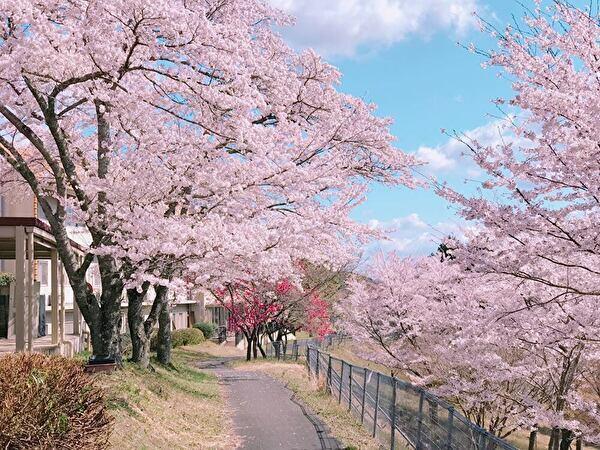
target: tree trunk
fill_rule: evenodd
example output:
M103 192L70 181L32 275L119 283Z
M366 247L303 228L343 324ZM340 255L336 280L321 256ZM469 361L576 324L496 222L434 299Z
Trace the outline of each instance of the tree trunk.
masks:
M260 352L262 357L266 359L267 357L266 353L263 348L261 343L260 340L257 339L257 345L258 349Z
M155 286L156 295L160 300L161 308L158 320L159 326L157 339L158 343L157 348L157 357L159 362L164 365L169 365L171 362L171 325L170 308L167 297L168 292L168 288L164 286Z
M249 361L252 359L252 343L253 341L252 336L249 335L245 333L245 335L247 343L246 356L246 360Z
M56 240L57 251L64 268L76 302L85 320L89 327L93 353L95 357L103 358L111 357L120 362L120 354L118 342L119 338L120 307L123 290L123 282L120 269L113 258L106 256L96 256L101 277L102 293L98 300L85 278L86 272L95 257L90 253L86 255L81 264L73 249L65 227L63 214L54 213L47 200L43 197L38 197L41 206L49 220L53 235Z
M94 355L113 357L120 363L121 356L118 350L119 329L119 325L121 318L121 304L124 285L119 272L114 266L115 264L112 258L98 257L101 274L102 286L102 292L100 300L100 321L99 325L100 339L100 349L94 348Z
M548 446L548 450L559 450L560 442L560 428L556 427L554 427L551 432L551 435L550 440Z
M143 312L143 302L146 296L149 286L149 282L144 282L139 292L137 288L127 289L128 305L128 323L132 346L132 350L131 361L136 363L144 368L148 367L150 359L150 336L146 329ZM149 332L153 331L151 326Z
M529 450L536 450L537 448L537 434L538 432L537 427L530 432L529 438L528 449Z
M575 438L575 437L574 433L570 430L562 428L561 437L560 450L570 450L571 446L571 444Z
M259 338L256 332L254 334L252 349L254 359L257 359L257 342Z

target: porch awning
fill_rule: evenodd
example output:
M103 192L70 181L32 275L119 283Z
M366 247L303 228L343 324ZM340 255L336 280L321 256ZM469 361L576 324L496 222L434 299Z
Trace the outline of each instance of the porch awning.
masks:
M32 229L34 237L34 259L50 259L52 249L56 248L56 241L48 224L37 218L33 217L0 217L0 259L11 260L16 259L16 227L24 227ZM86 249L71 239L71 244L75 251L79 253L85 253Z

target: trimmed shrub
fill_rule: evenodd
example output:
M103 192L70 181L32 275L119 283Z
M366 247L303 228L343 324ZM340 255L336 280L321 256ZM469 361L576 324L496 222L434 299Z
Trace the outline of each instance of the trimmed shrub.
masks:
M187 328L173 331L171 338L172 338L172 347L175 348L181 346L191 345L195 345L205 341L205 337L201 330L194 328Z
M204 335L205 339L210 339L214 334L217 328L215 324L207 322L199 322L193 325L193 327L198 329L202 331Z
M112 425L112 418L106 409L103 392L89 375L85 374L81 363L73 359L37 354L17 353L0 357L0 448L21 449L37 448L92 449L106 448Z
M189 345L196 345L206 340L202 331L196 328L186 328L184 329L176 330L172 331L171 336L171 342L172 348ZM151 341L150 346L152 351L156 351L157 346L158 342L158 334L154 332L151 337Z

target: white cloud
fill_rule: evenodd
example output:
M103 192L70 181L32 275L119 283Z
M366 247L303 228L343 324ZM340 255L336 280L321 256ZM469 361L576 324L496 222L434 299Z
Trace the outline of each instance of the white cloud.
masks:
M431 224L426 223L417 213L413 213L406 216L395 218L386 222L375 220L370 221L369 225L380 230L386 231L389 239L380 241L376 244L368 249L368 253L381 250L386 251L395 251L402 255L427 255L435 252L440 242L446 237L450 235L462 239L467 231L472 227L458 219L451 219Z
M431 171L440 171L454 168L456 165L456 161L452 156L448 154L447 149L443 146L436 148L421 146L415 153L416 157L420 160L427 162L428 166L426 167Z
M337 55L350 56L355 54L359 48L388 46L403 40L412 34L427 37L442 29L461 35L476 24L472 13L479 9L479 0L293 0L269 0L271 4L296 17L296 26L285 30L286 37L297 47L311 47L326 55Z
M445 143L435 147L422 146L413 152L415 156L426 163L422 171L430 175L447 174L451 173L462 178L478 178L483 174L473 160L471 152L466 145L454 138L449 138ZM506 128L506 120L496 120L463 133L466 140L473 140L484 146L497 146L511 142L517 145L526 145L526 141L517 141L511 131Z

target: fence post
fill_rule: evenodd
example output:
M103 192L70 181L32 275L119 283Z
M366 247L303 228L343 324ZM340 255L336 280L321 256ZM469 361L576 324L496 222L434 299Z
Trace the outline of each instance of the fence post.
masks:
M298 358L298 352L299 354L298 347L298 342L296 339L294 342L294 347L293 351L295 354L295 359L297 362Z
M478 449L483 450L485 450L486 446L486 439L487 437L484 430L480 431L478 447Z
M423 409L424 397L424 393L423 389L419 389L420 395L419 403L418 422L417 435L416 450L421 450L422 448L422 444L421 440L422 436Z
M318 381L319 377L319 366L320 352L318 348L316 350L316 367L315 372L316 378Z
M353 365L351 364L349 364L349 398L348 409L351 413L352 403L352 381Z
M446 447L447 450L452 450L452 437L453 429L454 413L454 409L451 405L448 410L449 417L448 418L447 442Z
M364 418L365 406L366 394L367 374L367 369L363 367L363 388L361 404L361 424L364 424Z
M341 404L342 395L343 381L344 367L345 361L343 360L341 360L342 363L341 368L340 379L339 390L338 403Z
M381 373L377 372L376 387L375 406L374 410L373 429L372 437L376 437L377 422L379 405L379 392L380 378L380 374Z
M396 413L396 403L397 387L396 378L392 376L392 403L391 408L392 406L391 415L391 447L390 445L391 450L395 450L395 435Z
M332 359L331 354L329 354L328 357L327 379L327 385L329 393L330 395L332 392L332 367L331 363Z
M310 360L310 347L307 346L306 353L306 362L308 371L309 379L311 375Z

